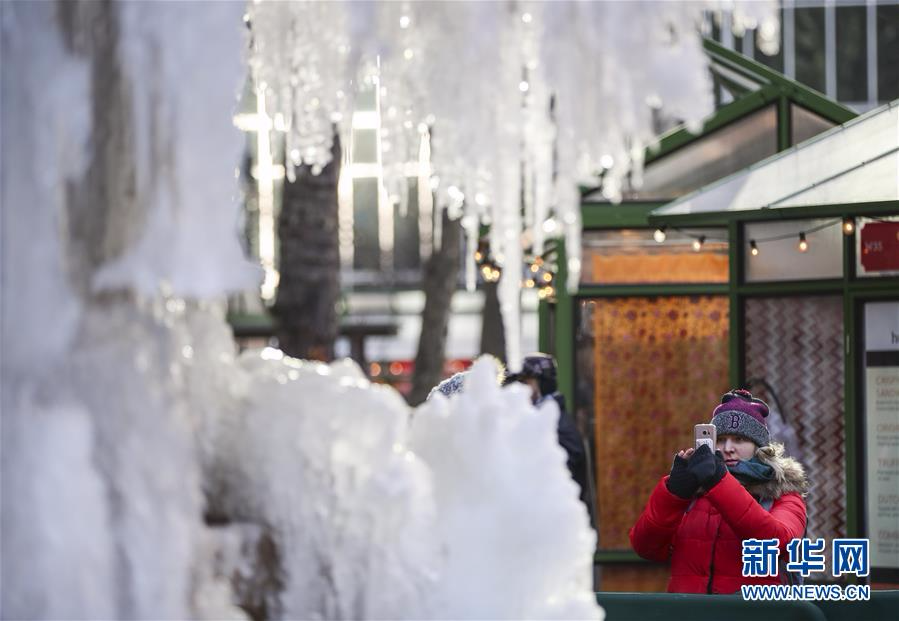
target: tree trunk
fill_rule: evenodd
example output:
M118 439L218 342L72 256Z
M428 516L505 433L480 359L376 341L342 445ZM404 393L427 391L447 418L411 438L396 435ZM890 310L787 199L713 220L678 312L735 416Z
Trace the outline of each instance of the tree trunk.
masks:
M426 298L422 316L422 324L419 343L414 366L412 389L409 396L409 404L417 405L424 401L430 391L442 378L448 326L452 296L456 289L459 275L461 254L460 245L462 230L460 222L451 220L443 210L442 217L442 240L441 247L433 253L425 265L423 277L423 287Z
M480 353L493 355L505 364L505 344L503 320L498 299L498 282L485 282L483 286L484 298L484 305L482 311L482 329L480 343Z
M339 278L338 205L337 190L341 158L340 138L335 134L331 161L319 175L314 175L308 166L297 167L295 181L291 183L285 179L278 231L280 245L280 278L276 301L272 309L276 322L276 333L280 347L285 354L298 358L331 361L334 355L334 344L338 334L338 321L336 306L340 293Z

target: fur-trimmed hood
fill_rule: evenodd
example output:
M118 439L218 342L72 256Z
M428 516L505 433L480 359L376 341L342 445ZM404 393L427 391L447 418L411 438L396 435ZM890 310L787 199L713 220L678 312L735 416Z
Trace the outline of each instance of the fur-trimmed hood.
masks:
M804 468L798 461L784 454L784 445L773 442L768 445L757 449L755 456L758 460L768 465L774 469L774 478L764 483L745 485L748 492L761 499L776 499L787 493L794 492L804 497L808 494L809 485Z

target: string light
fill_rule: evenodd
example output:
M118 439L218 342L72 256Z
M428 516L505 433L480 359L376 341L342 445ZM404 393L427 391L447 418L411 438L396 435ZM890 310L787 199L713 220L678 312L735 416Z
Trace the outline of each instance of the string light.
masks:
M852 235L855 231L855 222L854 217L847 216L826 222L812 228L802 231L763 238L755 238L748 241L749 249L751 256L758 256L760 252L759 245L763 243L781 241L798 238L797 250L804 253L808 251L810 245L807 235L817 232L835 225L840 224L844 235ZM674 230L689 238L693 238L692 245L693 250L699 252L708 238L704 235L697 235L674 227ZM660 244L667 240L666 227L660 227L653 232L653 239ZM716 241L727 242L727 238L721 238L711 237Z
M502 271L498 264L491 256L486 240L480 240L478 247L474 254L475 260L479 267L482 276L485 282L496 282L501 278Z

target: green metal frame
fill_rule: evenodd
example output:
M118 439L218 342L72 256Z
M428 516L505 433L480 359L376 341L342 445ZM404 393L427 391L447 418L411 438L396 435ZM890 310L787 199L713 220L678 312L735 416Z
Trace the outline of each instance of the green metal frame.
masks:
M745 380L745 325L744 308L746 299L756 297L811 295L842 295L845 345L844 384L844 417L847 496L847 536L859 536L864 527L860 510L863 468L861 449L862 435L860 405L860 361L855 344L860 343L861 309L865 302L875 300L899 300L899 277L856 278L855 270L855 234L843 237L843 276L836 279L748 283L743 279L744 253L743 226L749 222L826 217L849 217L899 215L899 200L881 203L735 212L691 219L692 226L727 226L729 243L729 282L725 284L669 284L582 286L572 295L566 288L567 272L564 268L564 245L560 245L559 273L556 299L554 303L556 355L559 367L559 386L569 403L574 403L575 358L574 345L575 307L579 299L630 296L728 295L730 311L729 350L729 377L731 385L741 385ZM598 215L596 205L584 204L584 230L631 228L652 229L659 220L650 217L647 205L603 205L603 215ZM595 561L604 563L637 562L642 561L634 552L623 550L601 550L596 552ZM541 348L549 342L548 303L540 306ZM641 223L639 214L645 214Z
M725 284L693 285L661 284L645 285L583 286L574 294L567 292L564 247L561 248L555 302L540 304L540 344L548 349L551 339L548 317L551 308L555 313L553 325L559 371L559 386L569 403L574 403L575 354L574 349L575 306L578 299L602 297L716 294L728 296L730 313L729 338L729 378L732 386L741 385L745 379L745 300L750 297L824 294L842 295L844 302L844 333L846 337L844 416L846 445L847 529L850 536L859 533L862 527L859 520L860 445L858 388L859 360L852 344L858 342L861 304L872 299L899 299L899 278L856 279L854 236L844 237L844 271L841 279L761 283L744 283L744 224L750 222L850 216L880 216L899 213L899 200L876 203L769 209L737 212L652 216L651 212L664 202L627 202L619 205L585 202L582 206L583 230L635 228L651 229L660 226L727 227L729 243L729 282ZM858 116L854 111L791 79L710 39L705 39L703 45L710 60L723 66L759 87L718 110L705 120L698 135L681 126L664 134L654 146L646 150L645 163L649 164L771 104L776 105L778 152L792 147L791 105L798 105L836 124L842 124ZM625 549L596 552L596 562L633 562L642 560L634 553Z
M789 103L794 103L836 124L841 124L856 117L857 113L810 88L788 78L764 65L733 51L710 39L705 39L702 46L712 62L722 64L735 71L745 78L759 85L759 90L749 93L722 107L704 121L700 133L695 134L684 127L675 128L661 136L657 147L648 151L646 155L646 163L662 157L702 136L706 135L773 102L777 102L779 114L779 150L790 147L790 126Z
M645 155L645 161L647 165L695 141L712 133L733 122L744 118L749 115L783 99L783 93L774 86L767 86L721 108L705 120L699 133L695 133L683 126L676 127L660 136L657 143L647 148Z
M857 113L810 88L788 78L764 65L731 50L710 39L704 39L703 46L711 61L725 65L745 78L758 84L760 88L722 107L704 121L700 132L696 134L684 127L675 128L660 136L658 143L646 151L645 160L647 164L756 111L772 103L777 104L778 116L778 151L791 147L791 126L790 103L798 105L836 124L842 124L856 117Z
M756 221L795 220L803 219L844 217L848 215L861 215L876 217L895 214L899 201L878 201L880 202L859 203L848 205L841 204L800 207L774 208L750 210L735 212L720 212L664 215L648 215L647 226L724 226L734 219L747 222Z
M745 78L757 83L774 86L797 104L837 123L843 123L858 115L853 110L802 84L756 61L728 48L713 40L707 38L703 40L704 50L713 62L718 62L737 72Z

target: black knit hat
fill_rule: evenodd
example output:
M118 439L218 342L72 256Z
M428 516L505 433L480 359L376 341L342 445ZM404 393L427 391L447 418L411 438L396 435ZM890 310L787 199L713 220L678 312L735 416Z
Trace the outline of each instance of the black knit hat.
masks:
M522 363L522 369L517 373L508 375L504 383L505 384L516 381L521 381L525 379L537 379L541 395L545 396L556 392L557 388L557 367L554 358L548 354L540 353L534 353L525 357Z

